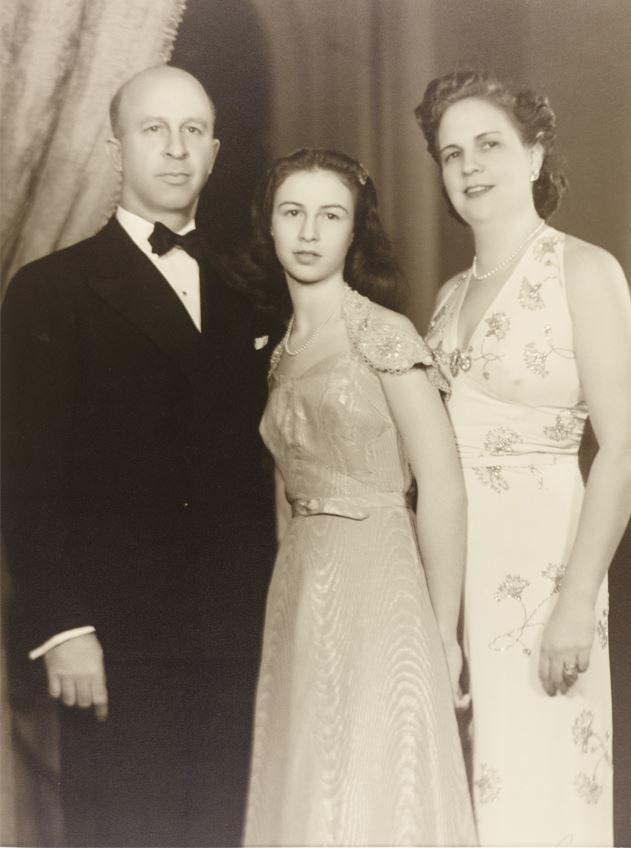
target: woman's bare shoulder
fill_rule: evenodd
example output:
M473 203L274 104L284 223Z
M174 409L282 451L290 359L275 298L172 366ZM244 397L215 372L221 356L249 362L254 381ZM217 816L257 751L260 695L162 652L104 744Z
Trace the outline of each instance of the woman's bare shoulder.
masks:
M613 254L601 247L571 235L566 235L564 259L566 281L569 290L580 291L586 288L591 289L595 287L602 289L603 286L619 287L623 285L626 289L626 281L624 273L620 264Z

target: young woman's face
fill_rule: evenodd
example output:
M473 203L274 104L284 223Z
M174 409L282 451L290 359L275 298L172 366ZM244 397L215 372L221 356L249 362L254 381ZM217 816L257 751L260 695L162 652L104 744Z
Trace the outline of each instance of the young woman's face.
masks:
M539 173L543 152L538 144L531 148L524 145L518 132L506 113L500 108L481 98L469 98L450 105L441 119L437 139L444 184L448 195L455 209L466 222L472 225L523 211L533 204L531 175Z
M320 282L342 274L347 253L353 237L355 210L355 198L353 193L335 172L321 170L295 172L286 178L277 188L274 199L271 223L271 231L278 259L287 274L295 281L306 284Z

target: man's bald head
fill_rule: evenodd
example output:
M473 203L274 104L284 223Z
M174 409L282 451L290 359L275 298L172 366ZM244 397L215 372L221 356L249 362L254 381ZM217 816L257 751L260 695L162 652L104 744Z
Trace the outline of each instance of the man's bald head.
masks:
M108 139L108 151L112 164L121 177L120 203L123 208L151 222L160 221L173 229L181 227L194 217L199 196L213 168L220 144L214 136L214 107L201 83L187 71L167 65L143 70L124 84L112 100L112 121L114 136Z
M129 94L133 96L135 92L154 85L159 86L164 82L179 78L183 81L187 81L190 85L198 88L208 102L213 123L216 113L214 104L203 85L190 73L174 66L161 65L149 68L139 72L122 84L111 99L109 110L110 120L113 136L120 139L124 131L125 125L125 100Z

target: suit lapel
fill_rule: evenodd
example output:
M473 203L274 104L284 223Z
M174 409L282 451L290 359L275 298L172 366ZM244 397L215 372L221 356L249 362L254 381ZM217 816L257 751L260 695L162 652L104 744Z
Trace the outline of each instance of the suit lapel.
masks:
M215 341L221 346L230 345L234 340L235 332L242 335L247 318L244 314L244 307L241 299L237 299L226 285L226 273L220 261L208 250L203 259L200 277L202 284L201 296L202 308L202 326L203 332L206 337Z
M170 285L146 256L137 247L116 220L112 219L96 238L98 255L96 275L89 282L92 289L137 328L146 335L180 367L193 383L199 380L203 365L203 348L200 335L182 304Z

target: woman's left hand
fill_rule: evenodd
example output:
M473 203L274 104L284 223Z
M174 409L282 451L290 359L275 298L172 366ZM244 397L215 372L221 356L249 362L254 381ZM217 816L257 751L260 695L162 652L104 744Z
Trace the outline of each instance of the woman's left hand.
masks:
M595 631L595 615L594 606L588 601L572 596L564 596L561 591L543 632L539 663L539 676L544 688L549 695L554 696L558 690L564 694L576 681L579 675L587 670Z

